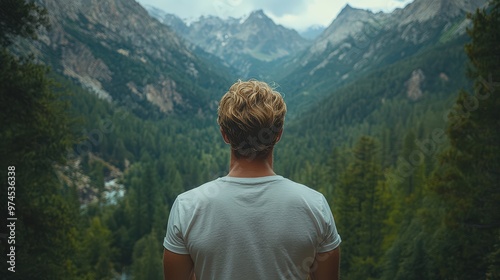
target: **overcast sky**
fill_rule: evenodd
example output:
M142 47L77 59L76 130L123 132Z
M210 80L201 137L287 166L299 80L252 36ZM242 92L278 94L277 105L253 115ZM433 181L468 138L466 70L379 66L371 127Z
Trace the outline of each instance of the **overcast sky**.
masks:
M136 0L142 4L151 5L160 8L169 13L175 14L184 19L192 20L197 18L202 15L215 15L223 18L232 17L239 18L249 14L252 11L261 9L278 24L301 31L312 25L319 25L328 26L347 3L356 8L368 9L377 12L382 11L389 12L398 7L403 7L414 0L284 0L176 0Z

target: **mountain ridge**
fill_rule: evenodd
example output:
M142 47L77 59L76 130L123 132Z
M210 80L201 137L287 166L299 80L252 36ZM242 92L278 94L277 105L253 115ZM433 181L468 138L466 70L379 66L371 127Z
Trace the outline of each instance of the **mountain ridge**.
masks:
M211 110L217 105L211 102L215 93L223 90L223 85L229 75L210 70L214 67L198 57L180 37L168 27L153 19L141 5L132 0L83 1L79 0L69 3L59 0L38 0L39 4L47 8L52 28L40 34L41 40L29 47L39 58L58 72L73 79L86 88L90 89L106 100L117 102L135 109L143 115L150 115L156 110L164 114Z
M451 2L447 0L438 0L440 6L453 5L453 12L437 16L429 15L424 8L429 0L416 0L402 9L397 9L391 13L375 13L346 5L339 15L312 45L296 55L285 60L275 68L286 69L276 79L285 86L291 97L291 106L303 108L303 104L310 98L320 99L337 88L364 75L375 69L388 66L402 59L409 57L435 45L464 35L468 21L465 16L469 9L476 5L481 6L485 4L487 0L459 1L467 4ZM409 14L413 13L416 9L424 14L413 14L413 18L406 23Z
M262 10L258 10L241 19L229 18L224 20L214 16L202 17L188 26L175 18L178 28L189 28L192 42L177 35L173 26L167 26L158 19L159 13L154 18L136 2L131 0L84 1L80 0L67 3L60 0L38 0L49 9L53 30L40 35L41 41L32 46L33 50L57 71L77 81L84 86L91 89L104 99L116 101L137 109L146 114L150 111L147 104L152 104L161 112L169 114L176 111L189 112L216 108L215 93L224 91L225 82L235 76L218 63L219 58L241 78L255 77L277 81L285 87L298 105L303 98L317 98L354 79L376 67L382 67L421 51L430 45L453 38L465 30L463 15L475 5L485 4L487 0L477 0L457 2L446 0L437 1L440 7L451 11L437 18L427 14L425 8L429 0L418 0L392 13L375 13L346 5L339 15L311 45L296 32L275 24ZM407 14L414 14L408 24L400 24L408 19ZM305 91L319 95L306 97ZM302 39L290 40L291 36Z
M214 16L202 16L189 24L179 25L179 17L166 13L158 13L158 9L147 7L150 14L174 30L189 42L214 55L225 61L230 66L237 70L240 76L247 77L258 73L254 70L259 68L262 64L294 54L308 46L310 42L304 38L296 31L275 23L267 16L263 10L256 10L241 18L231 18L224 19Z
M445 0L415 0L404 9L396 10L394 15L403 19L398 26L401 26L413 22L420 22L420 23L439 17L444 17L453 18L474 10L485 5L487 1L481 0L469 0L465 1Z

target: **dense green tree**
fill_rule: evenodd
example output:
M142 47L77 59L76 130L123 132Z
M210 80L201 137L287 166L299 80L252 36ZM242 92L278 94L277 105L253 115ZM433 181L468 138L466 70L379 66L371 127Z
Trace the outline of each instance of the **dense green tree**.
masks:
M340 181L334 191L334 210L340 232L346 234L342 246L343 255L342 260L342 274L349 279L377 279L379 272L378 264L380 260L381 252L383 222L386 214L381 199L382 191L380 161L378 157L378 147L373 138L362 136L352 150L353 159L344 172L340 177Z
M114 279L114 274L115 274L112 261L115 252L111 244L111 231L103 225L99 217L94 217L90 222L90 224L84 234L82 243L83 247L82 252L84 256L84 260L88 267L82 271L87 273L83 275L89 279Z
M138 240L134 247L133 258L132 274L134 279L143 280L152 280L157 279L159 280L163 278L161 246L157 246L162 242L156 238L155 230L151 234L145 235L142 239Z
M487 8L479 10L470 16L474 26L467 31L472 40L465 46L470 62L469 77L474 80L474 88L472 94L461 90L454 106L447 116L449 124L447 134L450 140L450 146L441 156L439 165L431 182L430 186L441 203L442 211L440 227L436 232L433 255L438 266L441 279L485 279L495 273L492 269L500 262L497 251L500 228L500 145L500 66L500 35L499 31L500 21L500 0L493 0Z
M96 190L97 202L99 206L100 206L105 203L104 193L105 175L105 166L104 164L101 160L95 159L90 162L90 169L88 174L92 181L92 185L95 186Z
M73 200L64 195L63 187L57 176L59 167L64 165L68 150L75 141L75 135L71 128L72 123L69 119L67 110L68 106L55 91L55 85L47 76L47 68L34 63L32 59L13 56L6 48L18 37L35 38L37 28L46 25L45 11L34 4L21 1L1 1L0 14L0 154L1 181L7 183L9 175L9 197L6 188L0 194L2 220L6 222L7 208L7 201L15 204L9 213L10 217L15 217L15 244L0 243L2 253L12 251L11 245L15 245L15 273L7 272L7 263L3 260L0 265L3 275L7 274L11 279L73 279L76 271L73 260L77 242L76 237L76 220L78 213L77 205L70 204ZM8 175L7 171L13 172Z
M428 237L429 233L422 230L424 227L422 219L419 212L422 206L422 200L425 199L423 176L425 165L417 166L417 167L400 182L386 181L387 187L382 199L386 204L387 218L384 222L383 235L383 244L382 248L383 256L381 264L381 279L432 279L426 276L428 272L426 268L429 263L427 245ZM411 193L407 192L412 189Z
M0 46L9 46L15 38L19 36L33 39L37 39L36 33L39 28L48 26L47 11L44 9L38 6L33 2L21 0L3 0L1 4L0 13Z

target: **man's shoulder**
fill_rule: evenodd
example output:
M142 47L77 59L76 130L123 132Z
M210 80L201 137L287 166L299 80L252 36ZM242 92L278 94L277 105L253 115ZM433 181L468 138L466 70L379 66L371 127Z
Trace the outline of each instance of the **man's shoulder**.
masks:
M285 183L289 189L294 190L303 194L308 195L315 197L321 197L324 195L323 194L316 190L308 186L298 182L294 181L290 179L284 178Z
M247 178L240 178L222 177L205 183L201 185L178 195L177 200L192 203L206 202L215 198L224 193L232 185L245 184L256 186L275 188L279 189L280 197L285 198L285 197L309 200L313 200L316 202L324 198L323 194L303 184L281 176L268 176L270 177L260 179L256 178L251 179ZM240 191L246 191L243 187Z
M203 197L210 197L214 195L215 193L219 193L220 191L220 184L217 179L215 180L209 181L201 185L186 191L178 195L177 198L179 200L190 200Z

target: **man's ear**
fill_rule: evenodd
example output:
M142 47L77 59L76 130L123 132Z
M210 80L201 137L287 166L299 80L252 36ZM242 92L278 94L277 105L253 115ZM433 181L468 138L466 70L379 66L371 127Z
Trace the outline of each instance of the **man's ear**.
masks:
M230 144L230 142L227 135L222 128L223 127L220 127L220 131L224 141L226 144Z
M276 142L277 144L280 140L283 132L283 129L282 129L278 132L276 140L275 144Z

